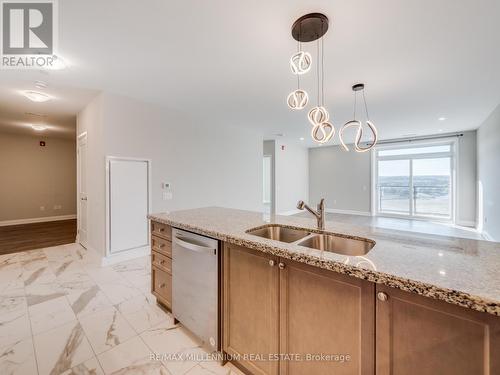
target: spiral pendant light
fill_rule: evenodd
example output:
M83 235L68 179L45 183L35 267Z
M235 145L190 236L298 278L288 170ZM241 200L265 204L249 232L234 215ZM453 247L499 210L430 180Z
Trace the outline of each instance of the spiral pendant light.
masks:
M297 42L297 51L290 57L290 68L292 73L297 76L297 89L289 94L286 101L289 108L293 110L302 110L308 105L309 99L308 93L300 87L300 76L306 74L311 70L313 63L311 54L302 50L302 43L317 41L317 54L316 58L317 74L317 105L308 111L307 118L312 127L311 136L314 141L320 144L324 144L334 138L336 131L334 126L331 122L331 116L325 107L324 80L324 57L323 38L329 27L329 20L323 13L309 13L296 20L292 26L292 36ZM377 129L369 117L364 90L364 84L357 84L352 87L354 94L354 119L346 122L339 132L340 143L344 150L349 151L349 148L344 141L344 132L351 127L356 127L356 134L354 142L354 151L359 152L367 152L376 145L378 138ZM356 97L358 90L362 92L367 120L366 125L371 134L372 140L362 147L363 127L361 122L356 119Z
M344 131L351 127L355 127L357 130L354 142L354 148L356 152L366 152L370 150L377 144L378 138L378 132L374 124L370 120L366 101L365 90L365 85L360 83L353 86L352 89L354 93L354 111L353 119L344 124L339 133L340 142L342 146L345 151L349 151L349 148L346 144L344 140ZM372 134L372 140L364 147L361 146L361 142L363 135L363 126L361 122L356 119L356 114L357 94L360 90L362 92L365 111L365 114L367 119L366 124L368 128Z

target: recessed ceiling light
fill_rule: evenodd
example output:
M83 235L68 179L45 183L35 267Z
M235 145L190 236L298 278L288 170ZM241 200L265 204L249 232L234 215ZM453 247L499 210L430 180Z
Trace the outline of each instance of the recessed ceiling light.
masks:
M42 125L31 125L32 129L36 131L43 131L47 129L47 127Z
M299 137L300 141L304 141L304 137L300 137L300 139Z
M448 119L445 117L441 117L437 120L442 121L444 121Z
M23 92L23 95L29 99L34 102L46 102L52 99L51 98L48 94L47 96L47 94L35 91L27 91Z

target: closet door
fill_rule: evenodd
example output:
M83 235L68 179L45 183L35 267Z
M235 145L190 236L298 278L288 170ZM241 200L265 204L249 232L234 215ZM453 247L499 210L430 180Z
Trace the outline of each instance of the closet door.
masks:
M108 223L107 229L108 251L111 254L144 247L149 246L149 233L147 216L149 211L149 162L145 160L110 158L108 160L108 197L107 201Z

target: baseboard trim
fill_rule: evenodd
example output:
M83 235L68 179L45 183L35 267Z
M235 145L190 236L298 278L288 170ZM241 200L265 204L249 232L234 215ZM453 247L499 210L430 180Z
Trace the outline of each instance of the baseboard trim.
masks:
M368 216L372 216L371 212L365 211L348 210L336 209L332 209L328 208L324 210L328 213L347 214L353 215Z
M138 258L149 255L151 252L150 246L142 247L121 252L116 254L108 255L102 258L101 265L106 266L133 259Z
M493 242L497 242L496 241L492 236L488 234L489 233L483 230L481 234L482 234L482 235L485 239L485 240Z
M278 213L278 215L285 216L289 216L297 214L303 211L296 209L293 210L291 210Z
M75 215L68 215L54 216L35 218L12 220L10 220L0 221L0 226L7 226L27 224L36 223L67 220L76 219L77 217L76 213Z
M476 227L476 223L475 221L471 221L457 220L456 223L456 225L466 227L470 227L474 228Z

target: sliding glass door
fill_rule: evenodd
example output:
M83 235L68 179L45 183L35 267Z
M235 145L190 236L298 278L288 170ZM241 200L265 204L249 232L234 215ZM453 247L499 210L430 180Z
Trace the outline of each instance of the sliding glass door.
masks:
M395 215L400 216L429 218L451 220L453 216L453 199L454 143L415 146L407 147L395 147L381 148L376 151L376 182L375 186L376 208L378 214L389 216Z

